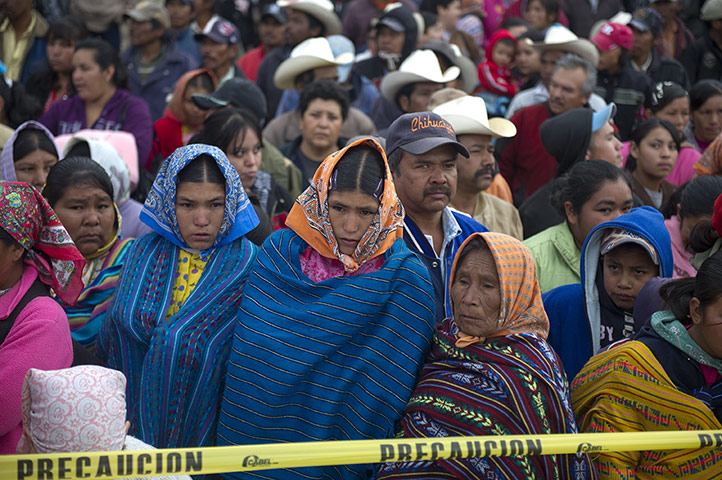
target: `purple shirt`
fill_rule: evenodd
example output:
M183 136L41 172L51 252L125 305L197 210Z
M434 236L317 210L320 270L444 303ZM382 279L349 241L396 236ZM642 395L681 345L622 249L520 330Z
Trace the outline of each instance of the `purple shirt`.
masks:
M87 121L84 100L75 95L55 103L38 120L43 124L55 135L74 133L82 129L89 128L97 130L120 130L128 132L134 135L138 152L139 164L143 165L150 153L152 141L152 123L149 108L145 101L122 89L117 89L116 93L109 99L95 123L91 126L87 126Z

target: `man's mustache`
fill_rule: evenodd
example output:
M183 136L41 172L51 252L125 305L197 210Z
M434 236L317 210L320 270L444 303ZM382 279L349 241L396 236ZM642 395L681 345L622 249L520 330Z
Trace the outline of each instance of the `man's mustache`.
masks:
M491 175L492 177L497 173L496 166L494 165L490 165L483 167L474 173L474 178L472 179L477 180L480 176L485 175Z

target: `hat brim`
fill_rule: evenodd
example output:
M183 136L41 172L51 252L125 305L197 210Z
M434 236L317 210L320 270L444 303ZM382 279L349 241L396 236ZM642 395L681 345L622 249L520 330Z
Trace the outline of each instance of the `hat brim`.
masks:
M325 29L325 36L334 35L341 33L341 22L335 12L324 9L321 7L316 5L298 2L292 2L285 0L278 0L277 5L281 7L291 8L308 14L319 20L319 22L323 24Z
M596 132L601 128L607 123L610 122L615 115L617 110L616 103L610 102L605 108L599 111L595 112L592 117L592 132Z
M390 73L383 78L380 87L382 96L391 102L395 102L396 93L404 86L412 83L427 82L441 84L445 84L454 80L460 75L461 71L458 66L450 66L443 74L442 78L437 80L431 79L422 75L410 72L395 71Z
M474 112L470 112L467 114L444 113L440 115L451 124L454 130L457 135L487 135L498 138L509 138L516 135L517 130L513 122L503 118L494 117L488 120L488 125L485 125L481 122L469 116Z
M354 57L352 53L343 53L337 57L332 61L317 57L305 55L293 58L289 58L281 63L274 74L274 84L280 89L295 89L295 78L302 73L313 69L331 66L339 66L348 64L352 62Z
M467 158L469 157L469 153L465 146L457 141L443 137L433 137L431 138L424 138L401 145L398 148L414 155L422 155L438 147L445 145L452 145L458 153Z
M474 91L479 83L477 68L473 61L464 55L456 56L455 63L458 66L461 72L460 74L463 80L463 90L469 94Z
M588 61L596 68L598 67L599 59L599 53L594 43L586 39L578 39L571 41L551 44L541 43L534 44L534 47L541 53L553 50L560 50L566 53L573 53Z
M132 10L127 12L123 15L123 18L125 18L133 20L137 22L147 22L152 20L153 19L149 16L144 14L143 13L136 10Z
M223 100L219 99L213 96L213 94L193 94L191 99L195 105L199 108L203 110L207 110L217 108L221 108L227 106L230 102Z

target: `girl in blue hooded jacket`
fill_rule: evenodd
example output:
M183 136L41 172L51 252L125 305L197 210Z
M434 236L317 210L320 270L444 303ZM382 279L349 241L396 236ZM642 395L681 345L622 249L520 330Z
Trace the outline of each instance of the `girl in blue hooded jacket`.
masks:
M670 237L661 214L651 207L639 207L611 221L603 223L594 228L587 237L582 249L580 266L581 283L558 287L543 295L544 306L550 321L550 329L548 341L559 355L569 379L573 379L591 356L612 343L629 337L642 326L636 325L632 314L637 295L649 279L656 276L671 277L673 272L673 260Z

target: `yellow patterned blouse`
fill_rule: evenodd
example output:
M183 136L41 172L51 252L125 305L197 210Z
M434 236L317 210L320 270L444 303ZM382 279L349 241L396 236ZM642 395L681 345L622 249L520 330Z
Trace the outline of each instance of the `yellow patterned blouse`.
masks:
M166 318L170 317L179 311L199 281L204 270L207 260L202 260L198 253L190 253L184 250L180 250L177 271L172 293L171 302L166 314Z

